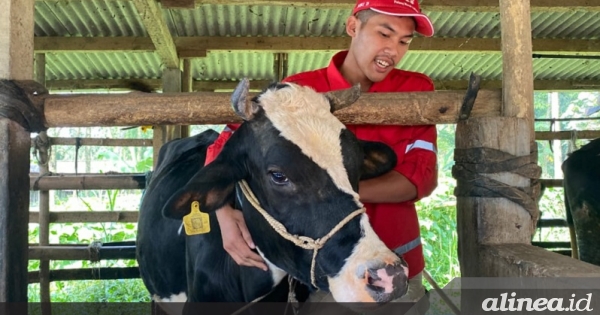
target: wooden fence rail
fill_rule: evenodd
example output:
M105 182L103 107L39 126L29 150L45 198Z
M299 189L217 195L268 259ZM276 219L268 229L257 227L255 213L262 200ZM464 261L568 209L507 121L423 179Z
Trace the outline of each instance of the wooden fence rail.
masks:
M123 147L149 147L153 146L152 139L123 139L101 138L85 138L63 137L48 137L51 145L63 145L76 146L78 141L80 146L100 146ZM547 140L571 140L575 134L577 139L594 139L600 137L600 130L575 130L571 131L535 131L536 140L542 141Z
M144 189L146 182L146 174L81 174L77 175L73 174L54 174L48 175L30 174L30 190L92 190L115 189Z
M152 147L152 139L122 139L100 138L77 138L55 137L49 137L50 143L52 145L63 145L76 146L78 142L82 146L100 146L123 147Z
M167 125L221 124L241 122L240 118L231 110L229 94L209 92L167 93L134 93L116 95L108 94L54 95L45 96L44 104L44 115L48 127L89 127L112 126ZM336 112L336 116L345 124L397 124L412 125L435 124L451 124L457 122L464 97L464 91L439 91L433 92L398 93L364 93L354 106ZM480 90L471 113L471 117L496 117L500 115L502 94L500 90Z
M546 186L544 187L563 187L563 180L561 179L540 179L540 183L544 185Z
M135 223L138 221L139 211L63 211L59 212L50 212L49 223L105 223L114 222ZM39 212L34 211L30 211L29 218L29 223L39 223Z
M135 259L135 245L108 246L107 244L97 246L83 245L72 245L62 244L54 245L41 246L29 246L29 260L89 260L91 261L117 259Z
M140 278L139 267L100 267L98 268L66 269L56 270L49 270L49 281L84 280L105 280L128 279L133 279ZM33 271L28 273L28 283L38 283L40 280L40 275L39 271Z

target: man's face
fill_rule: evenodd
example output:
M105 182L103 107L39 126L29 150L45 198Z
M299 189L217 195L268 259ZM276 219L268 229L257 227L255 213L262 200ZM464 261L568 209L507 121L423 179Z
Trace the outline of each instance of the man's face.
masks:
M351 52L355 58L358 67L363 74L367 78L372 82L378 82L383 80L387 75L400 61L407 51L415 30L415 23L413 19L409 17L400 17L381 14L374 14L364 24L355 17L350 17L348 21L348 32L353 38L350 48ZM353 23L355 23L354 32L352 32Z

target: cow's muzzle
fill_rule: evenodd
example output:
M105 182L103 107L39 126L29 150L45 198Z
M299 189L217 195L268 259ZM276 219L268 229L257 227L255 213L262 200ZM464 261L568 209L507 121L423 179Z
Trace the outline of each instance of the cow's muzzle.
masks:
M391 301L405 295L408 289L408 269L404 260L401 260L394 264L379 265L371 268L367 268L362 276L364 282L368 293L376 303L383 303Z
M408 290L408 268L406 263L401 257L392 264L379 262L373 265L373 262L367 263L357 275L365 285L367 292L376 303L385 303L396 299L406 294Z

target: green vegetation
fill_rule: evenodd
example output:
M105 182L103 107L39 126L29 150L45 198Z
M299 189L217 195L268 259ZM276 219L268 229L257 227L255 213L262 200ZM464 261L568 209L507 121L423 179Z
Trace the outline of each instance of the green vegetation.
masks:
M441 288L460 275L457 251L456 210L456 199L453 194L455 183L452 174L455 125L438 125L438 151L439 185L432 195L417 203L427 268ZM52 282L51 287L52 302L125 302L148 301L149 296L140 279L129 280ZM105 172L144 173L152 168L152 148L81 147L78 153L78 172L83 173ZM141 195L141 191L56 191L51 194L51 211L83 210L94 211L138 210ZM136 225L131 223L85 224L79 223L51 224L50 242L66 244L88 244L94 241L109 242L135 240ZM118 128L59 128L48 130L51 137L151 138L151 132L142 132L139 127L125 131ZM585 109L599 104L598 93L560 93L558 108L561 117L584 117ZM569 141L561 141L560 154L555 154L547 140L538 143L539 163L543 170L542 178L563 178L559 173L555 173L555 159L564 159L572 146ZM72 173L75 168L75 147L57 146L52 149L50 168L53 172ZM561 188L549 188L539 204L544 218L564 218L564 207ZM51 261L51 269L69 268L120 267L137 265L133 260L105 261L95 264L85 261ZM563 228L545 228L534 235L535 241L568 241L568 232ZM535 93L535 118L551 118L551 101L548 93ZM554 128L558 127L562 130L600 130L600 121L555 122ZM29 288L29 301L39 301L39 284L31 284ZM30 224L30 243L37 243L39 231L37 224ZM223 126L193 126L192 135L210 127L220 131ZM550 131L550 122L537 122L535 130ZM40 261L30 261L28 270L38 270ZM31 211L37 211L37 200L32 192ZM575 143L579 146L587 141L579 140ZM36 160L32 155L34 165Z

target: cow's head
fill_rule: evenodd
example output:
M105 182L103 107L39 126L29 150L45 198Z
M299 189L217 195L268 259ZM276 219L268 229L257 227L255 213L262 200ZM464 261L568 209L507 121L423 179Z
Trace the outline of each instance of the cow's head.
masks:
M248 99L248 82L243 80L232 95L233 108L245 121L227 142L219 156L211 163L202 169L177 193L171 198L164 210L166 216L180 218L188 213L192 201L200 201L202 211L211 212L238 198L254 241L266 259L306 284L311 284L311 267L313 260L313 251L304 249L281 237L236 187L241 180L247 182L262 208L283 225L289 234L318 239L329 233L338 223L363 206L357 193L359 180L378 176L391 170L396 163L396 156L388 146L378 143L359 141L331 112L354 103L360 95L360 87L323 94L317 93L310 88L289 83L274 85L252 99ZM320 289L330 290L337 302L386 302L406 293L408 271L404 262L384 245L374 232L365 213L352 218L336 232L330 238L319 251L314 262L314 282Z

